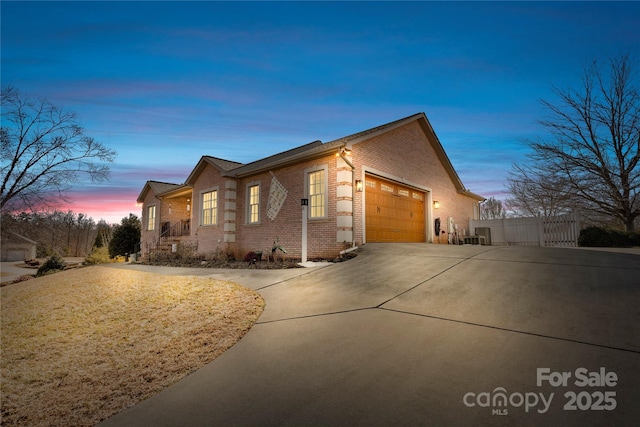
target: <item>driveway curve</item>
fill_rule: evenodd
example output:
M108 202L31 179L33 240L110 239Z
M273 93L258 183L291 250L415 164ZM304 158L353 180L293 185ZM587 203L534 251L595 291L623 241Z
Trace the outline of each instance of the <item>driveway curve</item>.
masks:
M370 425L636 425L640 415L640 268L640 251L625 253L578 249L433 245L425 244L368 244L354 260L319 268L286 270L218 270L123 266L117 268L149 268L164 274L204 275L231 280L259 291L268 304L260 319L241 341L210 364L142 403L101 423L105 426L209 426L218 425L312 426Z

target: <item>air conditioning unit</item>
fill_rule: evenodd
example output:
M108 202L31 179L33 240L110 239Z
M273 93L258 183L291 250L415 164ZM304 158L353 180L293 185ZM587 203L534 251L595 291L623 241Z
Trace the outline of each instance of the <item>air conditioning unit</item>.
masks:
M491 229L488 227L477 227L476 226L475 231L476 236L483 236L484 238L484 244L487 245L491 245Z

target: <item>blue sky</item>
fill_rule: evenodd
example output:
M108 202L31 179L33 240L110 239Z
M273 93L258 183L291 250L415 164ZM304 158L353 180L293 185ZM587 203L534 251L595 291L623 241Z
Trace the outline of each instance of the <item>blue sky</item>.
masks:
M582 69L591 62L628 53L640 61L640 2L136 2L1 2L1 85L13 85L23 93L47 99L79 114L87 134L119 152L107 184L82 183L72 195L74 211L117 223L130 212L141 214L134 202L147 179L182 183L203 154L246 163L318 139L325 142L420 112L425 112L466 187L483 196L505 197L505 179L512 163L524 161L523 140L545 135L536 121L545 117L539 99L553 99L550 86L579 88Z

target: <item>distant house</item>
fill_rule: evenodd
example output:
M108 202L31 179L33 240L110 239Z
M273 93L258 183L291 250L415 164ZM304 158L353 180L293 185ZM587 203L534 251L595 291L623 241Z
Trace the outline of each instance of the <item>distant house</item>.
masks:
M34 241L10 231L3 230L1 240L1 262L20 261L35 259L36 257L37 242Z
M436 218L446 233L455 224L458 231L469 230L469 219L479 219L479 203L485 199L467 190L458 176L424 113L420 113L381 126L325 143L317 141L247 164L243 164L204 155L182 185L147 180L137 200L142 206L142 225L141 248L143 257L162 246L187 242L201 254L228 248L240 257L251 251L270 250L275 240L294 258L325 258L337 256L341 251L369 242L432 242L440 240L435 234Z

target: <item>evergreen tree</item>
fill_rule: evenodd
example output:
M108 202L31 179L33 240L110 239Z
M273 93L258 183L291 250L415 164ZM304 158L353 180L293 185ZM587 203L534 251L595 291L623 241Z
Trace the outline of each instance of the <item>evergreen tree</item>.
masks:
M113 258L119 255L131 254L135 252L140 241L141 235L141 223L138 217L133 214L129 214L129 216L122 219L121 224L116 227L109 243L109 255Z
M96 248L100 248L104 246L104 244L101 233L98 233L94 241L93 247Z

